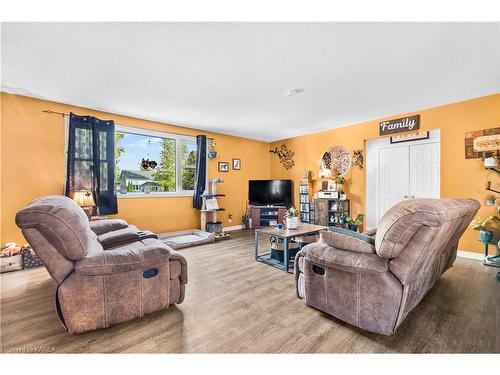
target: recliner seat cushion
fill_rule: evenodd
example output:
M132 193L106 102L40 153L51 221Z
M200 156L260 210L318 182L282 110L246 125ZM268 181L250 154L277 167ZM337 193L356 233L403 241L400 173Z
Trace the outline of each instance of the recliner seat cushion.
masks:
M16 216L16 223L21 229L36 228L57 250L62 255L67 259L76 260L84 258L88 251L89 241L97 237L90 229L88 218L83 210L70 198L63 196L47 196L34 201L27 207L18 212Z

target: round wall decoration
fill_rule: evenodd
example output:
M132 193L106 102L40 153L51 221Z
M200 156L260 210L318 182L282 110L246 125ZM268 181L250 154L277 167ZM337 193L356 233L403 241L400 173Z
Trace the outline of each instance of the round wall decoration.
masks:
M340 176L345 175L348 171L351 165L351 160L349 152L343 147L339 145L336 145L331 147L323 154L321 162L320 171L320 176L323 178L335 178L336 176Z

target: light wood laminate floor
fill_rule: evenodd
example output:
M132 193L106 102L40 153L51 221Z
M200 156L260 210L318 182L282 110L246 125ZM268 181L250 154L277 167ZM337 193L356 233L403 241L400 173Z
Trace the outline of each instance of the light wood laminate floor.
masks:
M54 284L44 268L14 272L1 275L1 345L3 351L35 350L39 348L51 352L84 352L231 353L235 352L268 353L292 352L297 353L359 353L398 352L402 353L457 352L500 352L500 283L495 279L496 269L484 266L478 261L458 258L454 267L445 273L436 285L399 328L396 334L390 337L370 333L353 327L308 306L295 295L293 276L253 259L253 234L247 231L234 232L232 240L181 250L188 260L189 281L184 303L130 322L106 329L75 335L66 333L57 318L54 307ZM263 238L262 247L269 240Z

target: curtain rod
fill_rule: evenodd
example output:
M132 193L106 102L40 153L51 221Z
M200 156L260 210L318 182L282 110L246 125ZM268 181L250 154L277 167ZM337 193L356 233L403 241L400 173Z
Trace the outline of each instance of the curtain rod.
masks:
M58 112L50 110L42 110L42 112L49 114L56 114L64 116L68 116L71 114L66 113Z
M49 110L42 110L42 112L49 114L55 114L65 116L70 116L70 114L66 113L60 112ZM216 138L211 137L207 137L208 140L213 140Z

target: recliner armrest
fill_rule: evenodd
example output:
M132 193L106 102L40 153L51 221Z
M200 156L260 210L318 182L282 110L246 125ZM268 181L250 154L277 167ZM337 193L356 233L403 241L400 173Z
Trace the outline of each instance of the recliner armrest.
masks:
M333 248L362 253L372 254L376 253L374 245L367 242L361 239L335 232L325 231L320 233L320 238L319 242L327 245Z
M181 270L180 279L185 285L188 281L187 264L187 262L184 256L179 252L170 248L170 252L171 254L169 260L170 261L179 261L181 265Z
M169 261L171 254L171 249L160 241L153 239L143 239L145 240L133 242L117 248L104 251L100 246L94 246L85 258L75 262L75 271L80 274L93 276L114 274L139 269L145 269Z
M92 231L98 235L98 236L108 232L123 229L128 227L129 225L125 220L119 219L107 219L105 220L98 220L90 222L90 227Z
M131 225L122 229L110 231L96 237L105 250L111 248L139 240L140 236L138 230L135 226Z
M337 268L348 272L357 273L372 273L370 272L382 273L388 271L388 266L389 260L378 256L377 254L371 254L338 249L329 246L325 243L318 242L306 246L299 252L308 260L318 265L331 268Z

